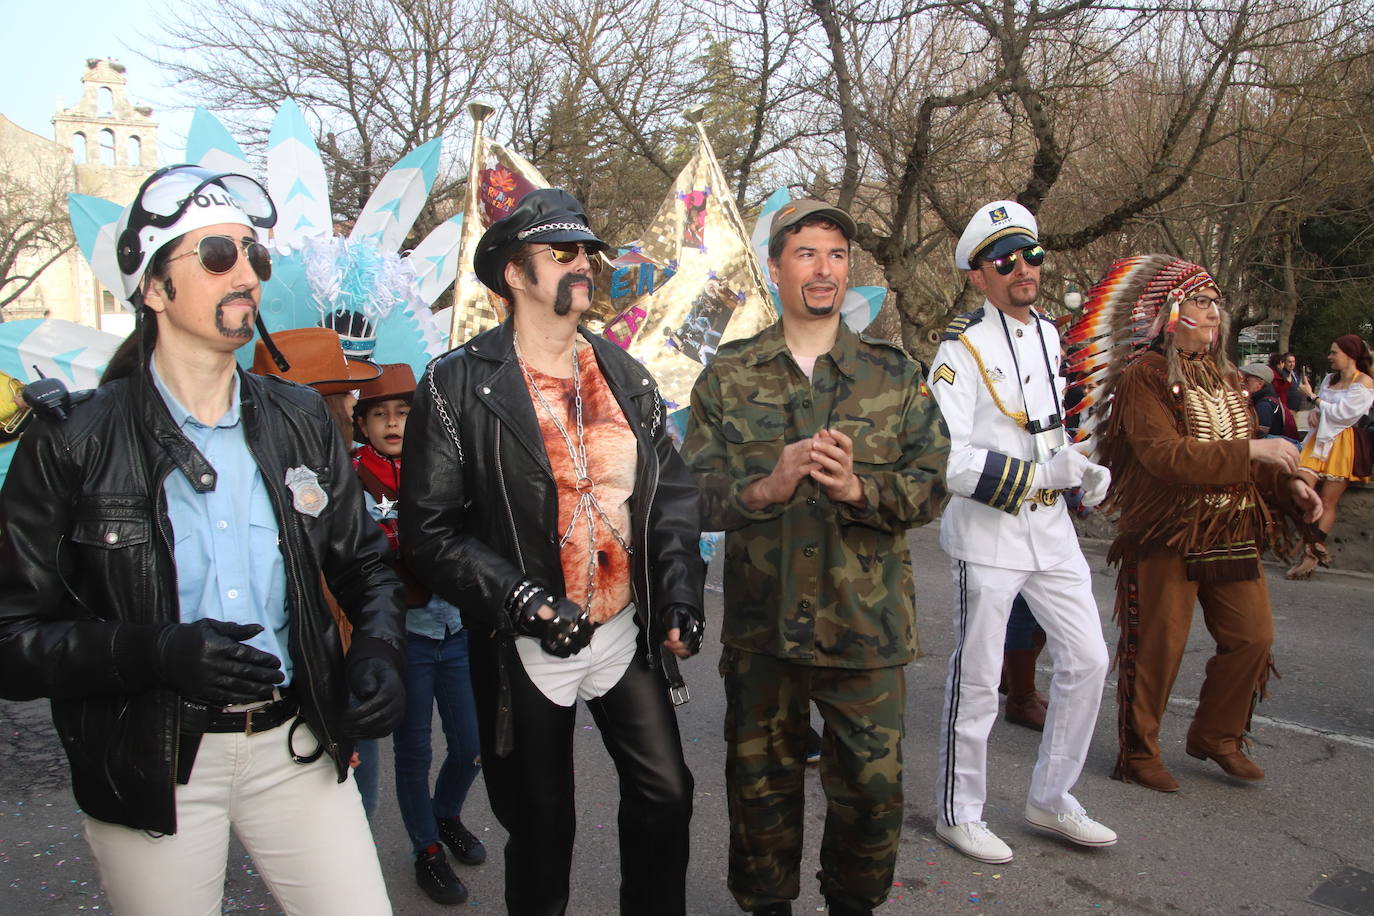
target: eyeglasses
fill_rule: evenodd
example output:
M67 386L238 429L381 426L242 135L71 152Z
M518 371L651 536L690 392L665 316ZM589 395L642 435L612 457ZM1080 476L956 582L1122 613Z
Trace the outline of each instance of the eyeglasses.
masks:
M200 264L207 272L218 275L227 273L234 268L238 260L240 248L244 251L249 265L260 280L264 282L270 279L272 272L271 254L265 246L248 237L237 239L224 235L208 235L200 239L193 250L168 259L167 263L194 255L198 256Z
M984 263L992 265L998 274L1005 276L1011 274L1014 269L1018 258L1024 258L1026 265L1033 267L1038 267L1045 261L1046 253L1042 246L1036 246L1023 249L998 258L984 259Z
M537 249L529 253L530 257L547 251L551 254L555 262L562 265L572 264L580 254L585 254L593 274L599 273L601 268L601 260L596 256L598 252L585 244L576 242L550 243L547 248Z
M1223 297L1211 297L1203 295L1194 295L1186 298L1182 301L1200 309L1207 309L1215 306L1220 310L1224 310L1227 306L1227 300Z

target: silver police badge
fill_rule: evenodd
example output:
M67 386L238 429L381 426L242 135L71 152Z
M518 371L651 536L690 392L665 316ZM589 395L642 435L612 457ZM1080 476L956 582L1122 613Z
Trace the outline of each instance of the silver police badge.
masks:
M319 482L317 474L306 466L299 466L288 470L285 477L285 485L292 491L294 508L299 512L318 518L328 503L328 496Z

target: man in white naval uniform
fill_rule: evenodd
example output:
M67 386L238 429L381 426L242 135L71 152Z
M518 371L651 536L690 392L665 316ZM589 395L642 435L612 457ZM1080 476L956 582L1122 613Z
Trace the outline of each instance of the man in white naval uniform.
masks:
M1096 505L1106 496L1110 473L1065 444L1059 338L1054 323L1033 309L1044 253L1033 214L1013 201L996 201L978 209L956 247L956 262L986 299L981 308L953 320L942 337L928 382L949 427L951 447L946 476L951 499L942 517L940 543L953 562L955 649L950 659L941 728L936 835L960 852L986 863L1010 861L1012 849L988 829L981 814L986 797L986 742L997 712L1005 628L1014 598L1020 592L1045 631L1053 669L1047 718L1025 810L1026 821L1086 846L1114 845L1116 833L1091 819L1070 792L1081 771L1094 728L1109 660L1086 564L1060 491L1083 486L1085 505Z

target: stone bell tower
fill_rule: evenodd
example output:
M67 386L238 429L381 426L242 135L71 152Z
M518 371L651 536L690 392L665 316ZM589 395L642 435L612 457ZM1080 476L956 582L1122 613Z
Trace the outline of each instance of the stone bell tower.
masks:
M76 173L78 191L123 203L133 197L143 179L157 167L157 122L152 120L152 107L132 104L128 98L125 66L113 58L89 58L82 78L83 88L81 100L72 107L58 110L52 119L55 141L71 151Z

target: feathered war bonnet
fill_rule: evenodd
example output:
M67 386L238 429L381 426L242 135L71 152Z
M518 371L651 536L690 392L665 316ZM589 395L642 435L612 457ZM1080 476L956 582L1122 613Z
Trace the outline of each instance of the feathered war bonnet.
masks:
M1135 255L1112 262L1105 276L1086 294L1082 313L1062 338L1069 353L1065 366L1074 384L1084 390L1084 396L1070 413L1080 413L1108 400L1122 371L1152 345L1162 350L1169 362L1170 382L1181 382L1173 336L1181 318L1180 307L1183 300L1202 288L1217 287L1213 276L1201 266L1171 255ZM1232 369L1223 352L1230 319L1223 308L1218 333L1209 353L1223 375Z

